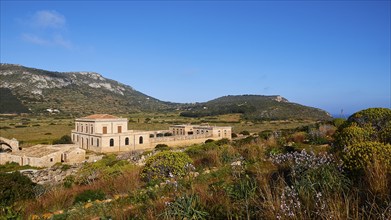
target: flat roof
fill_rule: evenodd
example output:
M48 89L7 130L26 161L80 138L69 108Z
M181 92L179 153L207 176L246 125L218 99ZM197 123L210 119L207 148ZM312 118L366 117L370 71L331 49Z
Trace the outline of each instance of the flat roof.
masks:
M82 118L83 119L119 119L119 117L108 114L92 114L94 115L90 115Z
M13 155L31 157L36 157L38 158L49 155L53 153L60 152L68 152L71 150L79 149L76 145L72 144L65 144L61 145L37 145L25 148L19 151L12 152L9 154Z

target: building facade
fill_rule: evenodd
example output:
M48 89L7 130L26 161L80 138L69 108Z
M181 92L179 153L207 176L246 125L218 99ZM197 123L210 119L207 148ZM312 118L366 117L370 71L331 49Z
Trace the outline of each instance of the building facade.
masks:
M157 144L166 144L170 146L175 146L198 143L201 143L208 139L219 139L226 138L231 139L231 127L204 126L194 125L178 125L170 126L169 130L151 131L144 131L128 130L128 120L125 118L120 118L112 115L104 114L96 114L81 118L76 119L75 124L75 128L71 134L72 141L81 148L97 152L115 152L128 151L154 148Z

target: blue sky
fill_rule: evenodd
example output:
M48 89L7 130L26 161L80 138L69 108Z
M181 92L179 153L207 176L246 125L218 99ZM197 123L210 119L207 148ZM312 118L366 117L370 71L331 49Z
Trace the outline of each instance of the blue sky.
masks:
M110 1L1 1L1 62L21 65L55 71L93 71L128 85L146 94L165 101L180 102L203 102L225 95L253 94L266 95L280 95L293 102L320 108L334 114L338 114L342 108L347 114L370 107L391 107L390 50L390 1Z

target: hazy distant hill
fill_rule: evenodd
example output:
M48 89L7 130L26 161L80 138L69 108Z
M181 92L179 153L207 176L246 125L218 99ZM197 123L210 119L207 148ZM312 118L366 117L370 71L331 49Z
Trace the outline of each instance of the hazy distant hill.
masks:
M328 113L322 110L289 102L288 100L280 96L243 95L238 96L226 96L212 100L208 102L198 104L189 108L188 110L181 113L182 116L189 117L209 116L232 113L242 113L244 118L251 120L269 120L292 119L302 119L325 120L332 118Z
M9 64L1 64L0 73L0 87L11 91L13 96L20 100L21 104L30 109L32 113L38 113L43 112L48 108L59 109L62 113L83 114L81 115L96 113L125 113L141 111L153 111L165 109L170 107L169 103L163 102L135 90L129 86L120 83L116 81L104 78L100 74L92 72L70 72L60 73ZM1 113L20 112L21 106L13 109L1 107ZM1 101L1 105L8 105L8 103Z
M57 109L62 113L76 115L84 115L98 113L121 114L119 113L170 111L179 110L184 117L196 117L209 116L232 113L242 113L244 118L252 120L297 119L313 119L320 120L331 118L326 111L289 102L284 98L277 96L245 95L241 96L226 96L203 103L191 104L183 104L164 102L137 91L127 85L102 77L99 73L89 72L55 72L9 64L1 64L0 71L0 113L21 113L25 112L38 113L44 113L48 108Z

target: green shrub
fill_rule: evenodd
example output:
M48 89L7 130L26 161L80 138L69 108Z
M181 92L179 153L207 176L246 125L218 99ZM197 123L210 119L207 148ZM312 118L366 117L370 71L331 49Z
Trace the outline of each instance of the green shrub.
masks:
M335 143L337 148L342 149L347 146L367 141L369 141L373 132L370 128L363 128L359 127L354 124L352 126L346 127L336 133L335 138Z
M265 140L266 140L273 135L273 131L269 130L264 130L266 131L259 132L258 135L259 137Z
M18 172L14 172L12 173L0 173L0 206L9 206L18 201L27 199L34 198L34 188L36 184L32 182L29 178L23 175Z
M204 211L203 207L201 205L199 197L196 195L185 195L175 199L175 201L168 203L162 215L166 219L205 219L208 215L208 213Z
M231 138L237 138L239 136L235 133L231 133Z
M240 133L240 134L245 135L250 135L250 132L246 130L245 130L241 132Z
M341 118L337 118L333 120L332 123L334 126L338 128L346 122L346 119Z
M205 142L205 144L214 142L214 140L212 139L207 139Z
M168 145L164 144L158 144L155 146L155 150L160 151L165 151L170 150L170 147Z
M230 142L230 140L226 138L224 138L216 141L216 145L220 146L229 144Z
M348 118L348 122L351 123L357 123L360 127L364 127L368 125L372 127L377 131L381 131L385 126L385 125L391 121L391 109L385 108L368 108L370 109L363 110L355 113L351 116Z
M94 163L87 163L83 165L75 179L75 183L79 185L86 185L90 184L99 179L110 179L114 177L119 175L128 169L132 169L133 165L131 165L128 161L124 160L120 160L116 159L116 155L108 155L104 157L100 160Z
M357 143L349 146L344 149L343 154L343 160L347 168L351 170L357 170L365 168L368 164L372 163L376 158L380 163L384 163L388 168L391 168L391 144L385 144L377 142L360 142L362 143Z
M65 135L63 136L59 139L54 140L53 143L54 144L71 144L73 143L70 136L69 135Z
M145 181L158 180L163 180L170 177L181 177L187 174L187 166L193 162L188 155L182 152L163 151L156 154L148 158L144 167L142 171L141 176Z
M86 190L76 196L74 200L74 204L80 203L80 202L82 203L90 201L100 200L104 200L106 196L105 195L103 191L99 190Z

